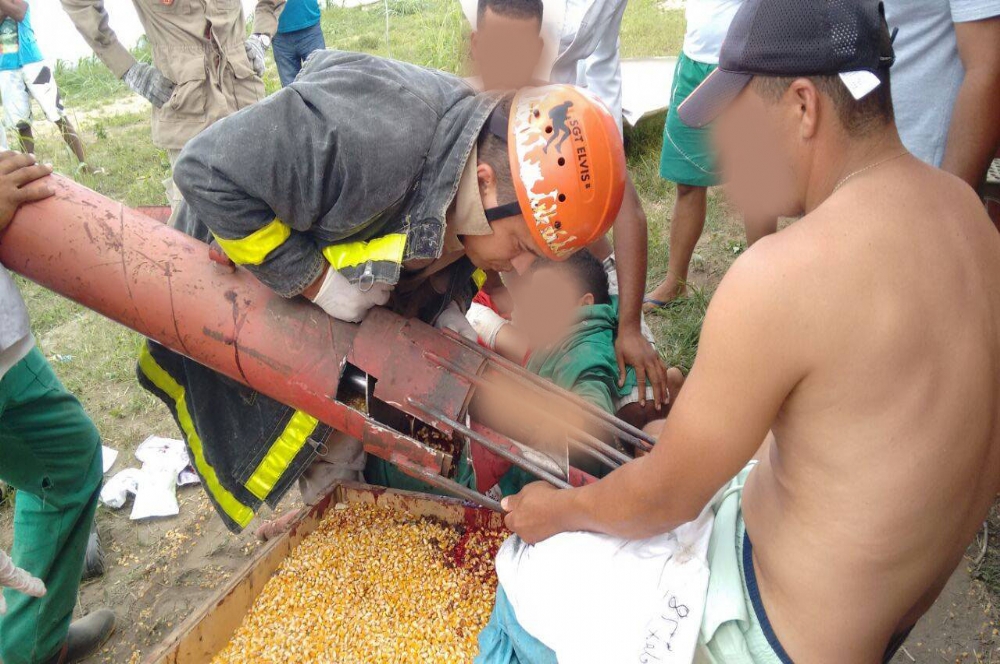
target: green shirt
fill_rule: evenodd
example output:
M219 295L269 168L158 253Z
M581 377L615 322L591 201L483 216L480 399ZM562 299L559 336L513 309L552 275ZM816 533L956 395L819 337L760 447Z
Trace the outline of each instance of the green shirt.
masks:
M580 307L577 321L563 340L555 346L534 352L527 366L528 370L574 393L611 414L616 414L618 400L629 395L637 385L635 371L631 366L627 367L625 385L618 387L619 374L615 350L615 341L618 324L618 297L612 297L612 303Z

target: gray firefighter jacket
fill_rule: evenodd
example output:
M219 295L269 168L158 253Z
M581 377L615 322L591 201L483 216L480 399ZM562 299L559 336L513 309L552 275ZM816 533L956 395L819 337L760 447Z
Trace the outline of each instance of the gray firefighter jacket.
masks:
M471 151L498 98L475 93L463 80L445 73L363 54L323 51L313 54L294 83L265 100L217 122L188 143L175 166L174 179L184 198L177 220L179 229L206 242L214 237L229 257L282 296L294 297L318 278L327 262L361 287L376 281L393 285L401 278L403 262L440 258L445 242L446 218ZM150 341L141 353L137 374L142 385L168 404L181 430L207 493L229 528L237 532L246 526L262 503L275 505L321 449L332 431L312 416L272 400ZM445 291L428 287L394 300L397 309L431 323L451 300L468 301L474 292L473 265L465 258L448 267Z

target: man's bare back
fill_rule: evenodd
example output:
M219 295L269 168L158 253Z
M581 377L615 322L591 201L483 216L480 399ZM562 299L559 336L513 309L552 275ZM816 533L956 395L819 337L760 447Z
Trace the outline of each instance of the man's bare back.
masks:
M972 191L954 178L907 157L886 165L841 191L785 231L754 246L748 258L782 274L783 295L807 314L793 326L776 324L774 332L790 350L808 343L814 365L787 398L773 427L775 442L747 481L742 505L763 601L778 637L795 661L814 661L814 654L837 653L831 661L879 661L891 636L909 629L934 600L953 571L997 492L1000 466L1000 239Z
M737 13L717 71L677 109L682 121L701 126L710 122L729 196L746 216L802 216L779 234L760 241L736 261L715 291L702 328L697 359L652 451L587 487L563 492L535 484L505 501L508 525L527 542L538 542L562 531L587 530L635 540L657 535L694 520L754 455L770 430L774 435L743 487L740 507L754 567L743 566L741 598L748 605L738 628L704 645L724 658L735 639L737 657L804 663L880 663L936 598L992 504L1000 484L1000 241L973 191L958 179L921 164L902 147L894 122L890 85L893 40L877 2L803 4L794 0L746 0Z

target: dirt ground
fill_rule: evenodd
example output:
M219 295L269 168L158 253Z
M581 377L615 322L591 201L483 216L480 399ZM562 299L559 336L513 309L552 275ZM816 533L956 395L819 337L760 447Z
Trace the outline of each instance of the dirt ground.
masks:
M119 626L112 638L101 651L84 661L90 664L137 664L184 619L207 601L217 589L247 562L259 545L253 534L253 526L239 536L232 535L217 516L200 487L192 486L180 489L180 515L171 518L135 522L128 519L130 503L116 513L106 509L111 518L102 519L101 533L109 567L105 577L87 583L81 589L79 610L81 614L103 607L112 607L119 616ZM284 502L292 506L291 497Z

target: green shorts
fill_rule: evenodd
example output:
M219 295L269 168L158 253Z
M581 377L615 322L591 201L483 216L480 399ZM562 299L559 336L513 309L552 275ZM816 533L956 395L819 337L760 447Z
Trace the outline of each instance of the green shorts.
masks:
M676 65L673 79L670 104L665 123L660 168L661 177L672 182L693 186L707 187L717 184L715 161L710 145L708 130L688 127L678 117L677 108L705 79L717 66L693 61L682 53Z

